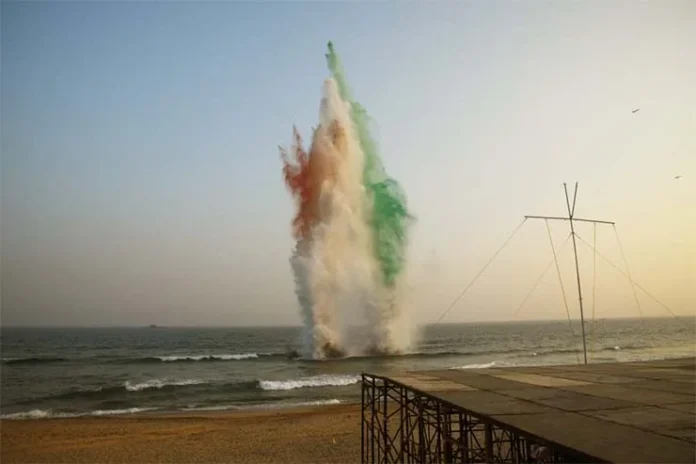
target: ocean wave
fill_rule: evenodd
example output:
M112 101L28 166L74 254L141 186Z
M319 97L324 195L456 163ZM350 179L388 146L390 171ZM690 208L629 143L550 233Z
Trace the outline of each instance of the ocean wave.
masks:
M176 356L167 356L158 357L156 358L164 362L199 361L226 361L235 360L256 359L260 356L256 353L243 353L239 354L231 354L209 355Z
M12 420L23 419L38 419L50 417L52 413L48 410L33 409L33 410L0 415L0 419L8 419Z
M416 351L397 354L378 355L374 354L358 354L330 360L317 360L310 358L298 357L296 352L280 353L282 352L259 353L254 352L242 353L218 354L179 354L136 357L115 357L107 356L64 358L3 358L3 364L33 364L50 363L67 361L89 363L129 364L146 364L179 363L254 361L293 361L327 363L338 363L374 359L401 359L406 358L410 359L467 356L522 353L523 357L529 350L510 349L489 351L484 353L477 351L456 350L434 351Z
M184 362L212 362L235 361L257 359L261 357L279 356L279 354L238 353L231 354L189 354L175 355L153 356L131 359L119 359L113 362L122 363L141 363Z
M392 354L370 354L350 356L342 359L360 359L383 358L424 358L438 357L459 356L463 356L481 354L477 352L459 351L413 351L399 354L398 353Z
M327 360L315 360L310 358L298 357L295 351L259 353L255 352L202 354L198 353L166 354L141 357L122 357L104 356L68 358L60 357L10 357L2 358L2 365L27 365L65 362L127 364L193 363L204 362L269 361L278 361L334 363L352 362L373 359L422 359L442 357L493 356L501 356L519 358L565 354L572 354L580 352L580 348L570 348L566 347L550 348L546 347L502 348L485 351L477 350L449 350L429 351L427 346L423 346L424 350L407 352L399 354L380 355L370 354L357 354L338 359ZM599 347L594 352L609 352L622 350L639 350L652 348L650 346L635 344L620 346L613 344Z
M87 387L79 387L48 395L23 399L11 404L18 405L30 405L42 401L68 401L73 402L82 400L99 401L109 401L128 402L132 398L138 397L142 399L164 392L176 393L178 396L190 394L196 395L208 393L215 394L223 393L233 395L240 392L260 390L260 380L242 380L228 383L202 379L155 379L134 381L130 380L114 385Z
M537 348L535 351L534 349L528 350L521 350L517 353L516 353L511 357L517 359L521 358L543 356L580 353L582 352L582 347L578 348L569 348L547 349ZM488 354L500 354L494 351Z
M232 410L237 411L264 409L280 409L300 407L304 407L321 406L342 404L341 400L335 399L326 399L324 400L320 400L297 402L286 402L268 403L248 405L229 405L201 406L194 406L181 409L181 411L190 412L226 411Z
M41 419L54 418L70 418L92 416L105 416L131 414L157 410L159 408L144 408L132 407L130 408L107 410L99 410L83 413L54 412L50 409L46 410L39 409L35 409L28 411L24 411L8 414L4 414L0 415L0 419L15 420Z
M326 400L321 400L309 401L293 403L288 403L282 404L282 407L299 407L314 406L335 405L342 404L341 400L335 399L328 399ZM276 404L276 407L281 407L281 404Z
M161 389L167 387L175 387L204 384L209 382L196 379L190 379L170 381L158 379L153 379L139 383L132 383L129 381L125 382L124 386L127 391L134 392L150 389Z
M99 410L93 411L86 414L93 416L108 416L113 415L132 414L151 411L157 410L159 408L148 407L150 408L144 408L133 407L129 408L109 410Z
M265 380L259 381L260 388L267 391L290 390L302 388L341 386L347 386L360 382L360 376L348 375L320 375L318 376L308 377L299 379L279 380Z
M451 370L466 369L480 369L491 368L495 366L496 365L496 361L492 361L488 363L475 364L471 364L455 367L448 368Z
M127 398L139 397L144 398L162 391L176 392L178 396L190 394L202 395L207 392L211 394L228 394L233 395L240 392L251 392L260 390L269 391L291 390L299 388L343 386L359 383L360 376L336 375L321 375L297 379L273 380L243 380L228 382L223 382L201 379L163 379L159 378L135 381L129 380L117 385L112 385L76 388L46 396L25 399L14 403L16 405L29 405L34 404L38 401L68 401L72 402L81 400L102 401L112 400L117 401L131 401Z
M241 361L245 360L268 361L274 360L279 361L326 362L336 363L379 358L422 358L456 356L477 355L481 352L457 351L439 351L435 352L417 351L398 354L379 355L371 354L359 354L328 360L316 360L312 358L300 357L296 352L290 351L289 352L251 353L217 354L190 354L151 356L139 358L122 358L114 359L108 362L122 364L144 364L170 362L208 362Z
M536 350L519 350L519 353L512 357L517 358L525 358L531 356L535 357L538 356L548 356L568 354L578 354L582 353L582 347L575 348L570 348L544 349L540 348ZM596 353L605 352L613 352L625 350L634 350L638 351L648 349L651 347L647 345L627 345L623 346L615 345L608 345L606 346L598 347L592 350L588 350ZM485 354L500 354L498 351L491 351Z
M31 364L42 364L62 362L67 361L67 359L58 357L29 357L25 358L2 358L2 364L8 365Z
M87 417L98 417L135 414L160 410L160 408L150 407L129 407L131 408L113 409L103 409L86 412L64 412L54 411L50 409L35 409L7 414L1 414L0 419L9 420L56 419ZM179 409L179 411L188 413L222 411L238 411L264 409L288 409L300 407L309 407L335 405L342 404L342 401L338 399L324 399L311 401L267 403L250 405L235 405L197 406Z

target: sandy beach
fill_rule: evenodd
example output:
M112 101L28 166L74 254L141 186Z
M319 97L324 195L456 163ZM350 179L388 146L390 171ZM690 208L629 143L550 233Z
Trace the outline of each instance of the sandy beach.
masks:
M356 404L282 410L252 411L225 413L123 416L118 417L29 420L0 420L0 459L4 464L15 463L204 463L224 462L247 463L347 463L360 461L360 406Z

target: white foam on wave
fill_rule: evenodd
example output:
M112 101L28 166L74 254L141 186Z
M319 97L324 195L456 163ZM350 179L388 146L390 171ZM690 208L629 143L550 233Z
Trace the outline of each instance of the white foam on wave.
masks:
M89 412L78 413L55 412L50 409L45 410L37 409L32 410L0 415L0 419L15 420L25 420L57 418L68 418L87 417L91 416L98 417L120 415L134 414L159 410L159 408L151 407L132 407L130 408L108 410L97 410ZM287 402L249 405L223 405L184 408L180 411L191 412L222 411L230 410L283 409L301 407L325 406L342 404L342 401L337 399L324 399L320 400L297 402Z
M245 353L241 354L219 355L217 355L211 356L216 359L227 360L234 360L255 359L259 357L260 356L256 353Z
M83 413L68 413L54 412L50 409L46 410L37 409L8 414L0 415L0 419L17 420L42 419L53 418L70 418L90 416L104 416L128 414L132 414L149 411L157 410L159 408L142 408L132 407L132 408L109 410L99 410Z
M282 407L296 407L312 406L335 405L341 404L341 401L337 399L330 399L326 400L320 400L310 401L295 403L283 404ZM281 407L279 404L278 407Z
M220 411L235 410L277 409L301 407L321 406L330 405L337 405L343 403L337 399L327 399L325 400L319 400L300 402L259 404L240 406L242 405L225 405L207 406L183 408L182 411L191 412Z
M476 364L472 364L455 367L451 367L450 369L452 370L463 369L482 369L494 367L496 365L496 361L492 361L488 363Z
M215 406L192 406L181 409L181 411L190 412L196 412L215 411L236 410L241 408L236 405L217 405Z
M49 410L34 409L34 410L20 412L0 415L0 419L8 419L12 420L25 419L38 419L51 417L51 411Z
M272 380L263 380L259 382L260 388L267 391L288 390L303 388L319 387L340 386L347 386L360 382L360 377L351 375L320 375L318 376L308 377L299 379L271 381Z
M167 386L180 386L204 384L205 381L194 379L189 379L173 381L170 381L158 379L154 379L139 383L132 383L129 381L125 381L124 387L129 391L134 392L149 389L160 389Z
M114 415L129 414L133 414L142 412L153 411L159 408L143 408L133 407L131 408L120 409L110 410L97 410L90 413L88 415L97 416Z
M256 353L241 353L237 354L225 354L203 355L186 355L178 356L174 355L168 356L158 356L157 358L164 362L189 361L214 360L236 360L255 359L260 356Z

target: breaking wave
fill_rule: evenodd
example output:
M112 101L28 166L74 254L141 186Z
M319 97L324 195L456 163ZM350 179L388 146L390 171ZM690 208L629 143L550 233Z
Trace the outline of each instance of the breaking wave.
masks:
M139 401L147 401L148 397L168 392L182 398L191 395L200 396L224 394L234 395L241 392L266 391L277 391L292 390L301 388L340 387L355 384L360 381L360 377L352 375L320 375L295 379L271 380L242 380L234 382L216 382L211 380L195 379L156 379L133 381L129 380L119 385L85 388L81 387L51 395L38 398L31 398L16 402L15 405L26 404L33 404L37 401L50 401L57 400L74 402L80 400L129 402L137 397Z
M193 387L197 387L208 384L209 382L197 379L170 380L160 379L151 379L151 380L135 382L133 381L127 381L120 385L116 385L97 387L80 387L59 393L38 398L32 398L16 402L15 404L29 404L36 401L47 400L66 400L75 401L83 399L94 400L103 400L125 398L130 395L142 395L154 391L171 391L177 389L183 389Z
M36 409L0 415L0 419L13 420L24 420L58 418L95 417L135 414L160 410L160 408L150 407L129 407L131 408L111 409L103 409L80 413L63 412L55 411L48 409ZM319 406L338 405L344 403L338 399L322 399L322 400L291 402L284 402L248 405L238 405L233 404L223 405L192 407L181 408L171 411L177 411L189 413L202 412L227 411L239 411L261 409L288 409L300 407L310 407Z
M8 419L12 420L23 419L38 419L50 417L53 413L49 410L34 409L29 411L20 412L9 414L4 414L0 415L0 419Z
M282 380L260 381L259 385L261 389L269 391L286 390L290 390L302 388L341 386L346 386L358 383L360 380L360 376L346 375L321 375L317 376L309 377L299 379L287 380Z
M133 407L129 408L108 410L99 410L83 413L77 413L55 412L49 409L48 410L36 409L32 410L0 415L0 419L17 420L37 419L56 418L69 418L91 416L106 416L138 413L157 410L159 408L144 408Z
M249 405L238 405L230 404L226 405L204 406L194 406L181 409L182 411L189 412L225 411L238 410L273 409L280 409L300 407L306 407L332 405L342 404L342 401L338 399L325 399L327 400L322 400L295 402L287 402L269 403Z
M32 364L42 364L55 363L67 361L67 359L58 357L30 357L26 358L2 358L2 364L7 365Z
M235 361L257 359L261 356L276 356L272 354L267 355L254 353L237 353L233 354L222 354L202 355L198 354L186 355L179 355L157 356L147 357L134 359L120 360L120 362L127 363L150 363L173 362L207 362Z
M450 370L467 369L482 369L494 367L496 365L496 361L492 361L488 363L475 364L471 364L455 367L451 367Z
M316 360L299 358L293 350L285 352L258 353L254 352L242 353L224 353L202 354L198 353L162 355L129 358L125 357L77 357L73 358L49 357L2 358L2 365L33 365L66 362L77 362L84 363L103 362L119 364L144 364L177 363L210 362L262 361L317 362ZM559 354L572 354L580 351L580 348L554 348L532 347L490 350L483 352L479 350L438 350L426 347L424 351L407 352L402 354L374 355L370 354L354 355L322 362L340 363L368 359L422 359L438 357L488 356L503 355L516 358L525 358L531 356L545 356ZM614 344L598 347L594 352L613 352L621 350L636 350L651 347L643 345L628 345L620 347Z
M134 392L150 389L161 389L167 387L174 387L205 384L206 382L202 380L190 379L175 381L168 381L157 379L150 380L140 383L132 383L128 381L123 385L127 391Z

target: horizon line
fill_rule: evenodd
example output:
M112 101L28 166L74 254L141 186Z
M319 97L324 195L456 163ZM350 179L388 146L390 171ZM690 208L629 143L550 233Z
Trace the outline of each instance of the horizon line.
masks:
M302 324L284 325L286 324L272 325L160 325L155 324L123 325L118 324L110 325L18 325L4 325L0 324L0 330L7 329L95 329L99 328L108 329L113 328L134 329L138 328L149 329L248 329L271 328L303 328ZM428 323L416 324L415 327L441 326L452 325L497 324L523 324L551 322L568 322L567 318L563 319L538 319L516 320L493 320L471 321ZM696 318L696 315L683 315L671 316L667 315L665 316L623 316L596 318L595 321L616 320L672 319L692 318ZM571 318L571 322L579 322L581 318ZM593 321L585 319L585 323L589 325ZM361 327L358 324L350 327Z

